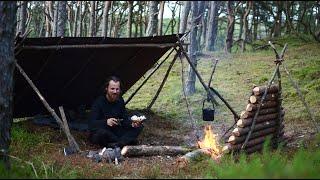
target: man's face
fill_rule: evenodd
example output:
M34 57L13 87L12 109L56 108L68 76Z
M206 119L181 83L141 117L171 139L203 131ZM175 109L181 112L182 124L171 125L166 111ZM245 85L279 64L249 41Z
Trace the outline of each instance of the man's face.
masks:
M119 98L120 94L120 82L118 82L120 81L116 82L112 80L109 83L108 87L106 87L106 89L107 95L106 93L107 98L110 102L114 102Z

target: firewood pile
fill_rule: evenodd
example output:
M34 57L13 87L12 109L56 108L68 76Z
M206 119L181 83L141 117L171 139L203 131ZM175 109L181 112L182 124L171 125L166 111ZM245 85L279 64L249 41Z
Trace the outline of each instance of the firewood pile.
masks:
M271 147L277 147L277 144L283 140L284 128L283 119L285 113L281 105L281 92L279 92L279 86L274 84L269 87L266 95L264 100L261 105L261 101L266 87L267 86L257 86L253 88L251 96L249 97L248 104L245 109L245 111L242 111L240 118L237 122L236 126L228 138L227 138L225 146L223 148L223 153L240 152L241 149L251 128L253 128L250 137L242 150L248 154L259 151L263 149L263 145L267 138L270 138L270 143ZM256 113L260 105L260 109L255 121L254 127L251 127Z

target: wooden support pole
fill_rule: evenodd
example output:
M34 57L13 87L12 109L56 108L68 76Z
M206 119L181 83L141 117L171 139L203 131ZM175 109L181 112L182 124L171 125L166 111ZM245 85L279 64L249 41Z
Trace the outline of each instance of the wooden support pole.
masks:
M178 56L178 54L179 53L175 54L174 58L171 63L165 75L163 80L154 97L151 102L147 108L147 110L150 110L152 106L157 98L164 85L171 70Z
M189 57L185 51L181 43L181 40L178 38L179 43L178 44L180 49L179 50L183 53L187 60L190 66L195 73L203 87L204 87L208 94L212 103L217 104L218 104L216 100L214 98L212 93L209 88L204 82L196 68L194 66Z
M148 80L160 67L168 58L175 49L173 48L164 60L154 69L142 83L130 96L126 101L125 104L127 104L134 96L141 88Z
M79 146L77 146L77 144L74 139L70 132L68 134L65 129L62 121L56 113L50 106L37 88L25 72L19 64L15 60L15 64L17 68L19 71L29 84L36 93L45 107L50 113L54 118L63 130L65 134L66 134L71 147L76 147L75 151L80 151ZM71 141L74 140L74 142L70 143L69 139L71 136Z

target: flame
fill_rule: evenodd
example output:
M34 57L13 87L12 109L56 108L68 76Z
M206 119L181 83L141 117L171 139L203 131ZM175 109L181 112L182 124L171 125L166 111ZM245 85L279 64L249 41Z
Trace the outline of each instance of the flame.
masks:
M198 144L201 149L208 148L206 149L210 149L211 153L211 156L214 157L219 156L221 153L221 148L218 143L217 136L216 134L213 134L212 130L211 125L206 125L204 131L205 131L205 135L203 140L202 141L198 141Z

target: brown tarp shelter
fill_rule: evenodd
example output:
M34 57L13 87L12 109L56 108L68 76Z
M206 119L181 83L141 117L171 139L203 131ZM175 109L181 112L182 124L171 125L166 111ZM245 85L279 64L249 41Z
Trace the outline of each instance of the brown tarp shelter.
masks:
M129 89L150 69L154 66L157 62L168 50L177 45L178 38L177 35L160 36L135 38L84 37L66 37L34 38L18 39L16 43L21 43L16 49L16 58L18 63L28 75L50 105L55 109L62 106L68 109L76 109L83 105L88 110L96 97L102 94L105 78L111 75L117 75L122 79L123 83L122 89L124 94ZM15 74L14 99L14 117L28 117L43 113L47 113L47 111L33 90L20 73L16 70ZM179 37L183 36L180 33Z

